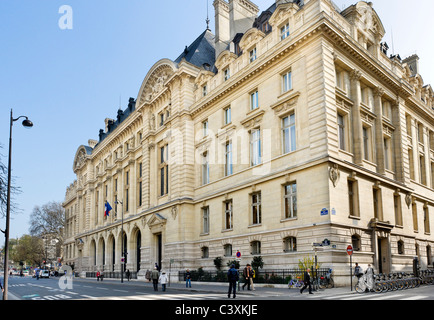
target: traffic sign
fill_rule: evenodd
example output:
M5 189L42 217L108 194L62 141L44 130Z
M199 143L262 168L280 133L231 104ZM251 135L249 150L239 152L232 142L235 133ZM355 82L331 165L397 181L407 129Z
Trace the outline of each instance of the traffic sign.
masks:
M240 251L237 251L236 256L239 260L241 258L241 254Z
M348 255L352 256L353 254L353 248L350 244L347 248L347 251Z

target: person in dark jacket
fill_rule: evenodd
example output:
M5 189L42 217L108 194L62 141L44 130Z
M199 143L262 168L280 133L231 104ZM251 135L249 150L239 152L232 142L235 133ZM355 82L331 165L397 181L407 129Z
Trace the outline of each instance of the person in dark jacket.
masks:
M304 273L304 287L300 290L300 294L302 294L304 290L308 287L309 287L309 294L313 294L312 291L311 281L310 274L310 269L308 268Z
M187 289L188 287L191 288L191 273L189 269L187 269L185 275L186 285Z
M245 280L245 282L242 288L244 291L246 284L248 290L251 290L250 285L250 279L251 279L253 275L252 273L252 269L250 268L250 264L247 264L243 271L243 276Z
M236 298L236 288L237 282L239 279L238 271L235 269L235 265L233 264L232 264L230 269L229 269L227 274L228 278L229 286L228 294L228 298L230 298L230 295L232 291L233 293L233 298Z

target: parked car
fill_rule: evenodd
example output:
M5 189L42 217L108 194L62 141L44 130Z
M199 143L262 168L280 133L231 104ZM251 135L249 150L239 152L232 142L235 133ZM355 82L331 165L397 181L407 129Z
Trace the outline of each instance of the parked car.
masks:
M40 276L40 278L49 278L50 276L50 274L48 270L42 270Z

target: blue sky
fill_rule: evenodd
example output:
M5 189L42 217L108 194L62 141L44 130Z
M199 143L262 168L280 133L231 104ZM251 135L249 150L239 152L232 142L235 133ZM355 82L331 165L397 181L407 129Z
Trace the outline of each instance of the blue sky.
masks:
M21 187L22 193L14 198L22 212L13 216L10 233L13 239L29 232L29 218L34 207L53 201L63 201L67 186L75 180L72 165L77 148L91 139L98 139L98 130L104 127L104 118L115 118L121 97L122 108L126 108L130 96L136 98L142 82L152 65L162 58L174 59L204 31L207 7L206 0L172 0L160 1L138 0L61 0L0 0L0 138L2 161L6 165L9 133L9 115L12 107L16 117L26 114L35 124L29 131L16 122L13 129L13 160L12 169L16 185ZM434 55L434 45L429 35L433 30L429 25L434 6L434 2L430 0L417 1L415 5L409 5L408 0L378 0L373 2L387 33L385 38L392 50L392 29L394 51L404 58L415 53L419 55L422 76L426 84L434 84L434 65L430 61ZM62 5L69 5L73 11L73 30L60 30L58 23L60 18L59 9ZM263 10L268 8L274 0L252 0ZM209 0L210 27L214 33L214 18L213 1ZM334 0L338 7L343 8L357 1ZM4 230L5 220L0 218L0 228ZM0 245L5 242L0 234Z

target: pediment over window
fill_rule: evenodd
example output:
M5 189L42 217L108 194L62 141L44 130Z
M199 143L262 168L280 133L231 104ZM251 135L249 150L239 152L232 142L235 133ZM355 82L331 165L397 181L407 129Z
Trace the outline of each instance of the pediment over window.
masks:
M151 230L155 228L161 228L167 223L167 219L158 213L154 213L149 219L147 223L148 226Z
M218 70L221 70L225 68L226 67L238 57L235 53L230 52L229 50L225 50L219 55L216 61L215 65Z
M257 43L265 37L265 33L264 33L256 28L251 28L244 34L239 44L242 52L249 49L253 47Z
M279 25L285 22L285 21L289 21L289 18L295 14L300 8L296 3L289 2L291 3L285 3L278 5L278 6L275 11L272 15L269 20L269 24L274 27L274 26Z

